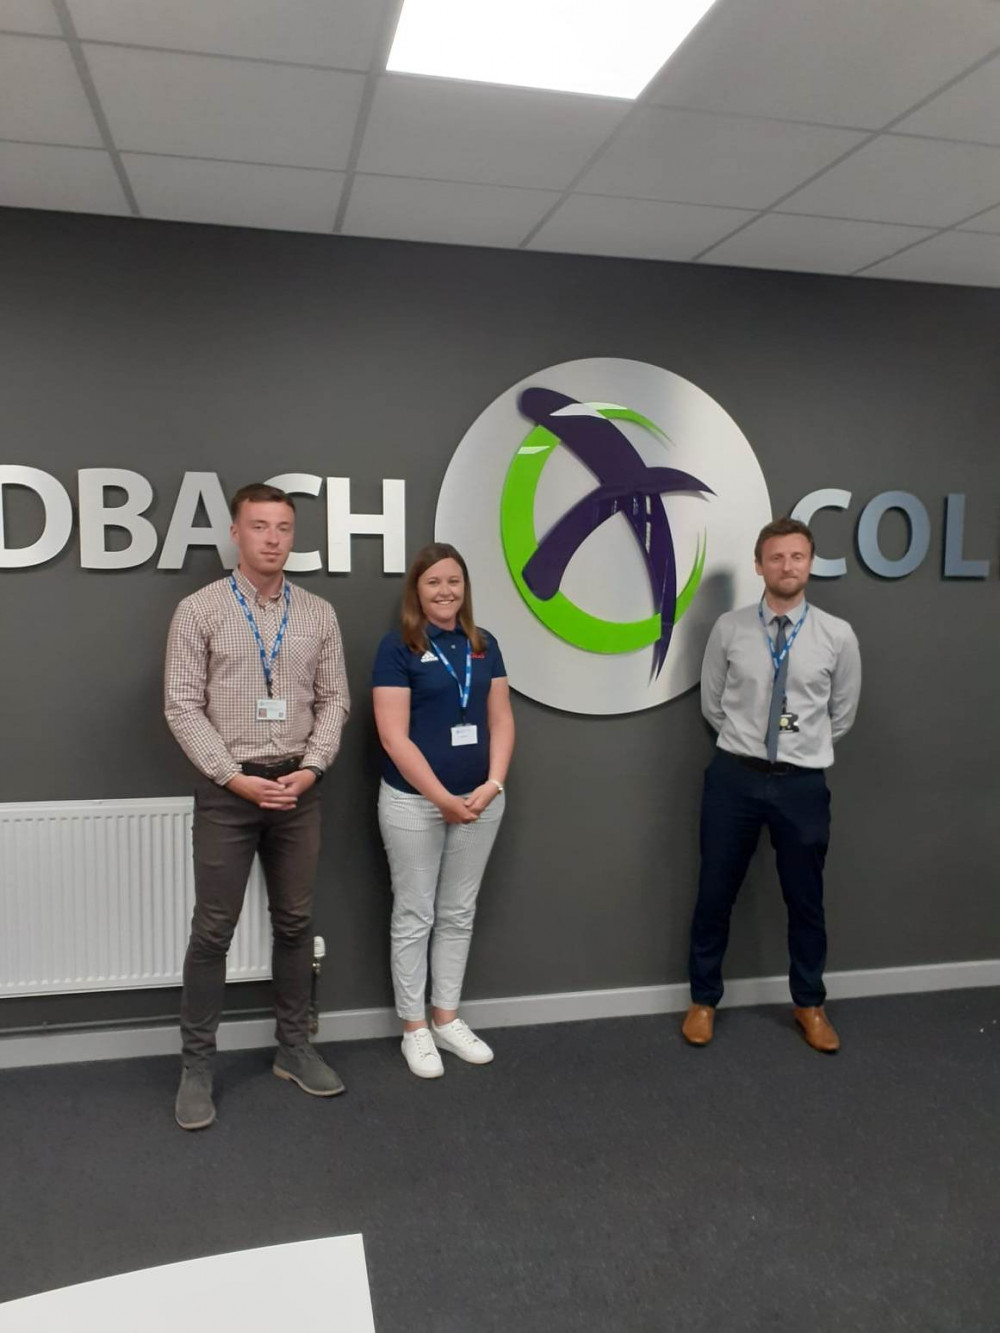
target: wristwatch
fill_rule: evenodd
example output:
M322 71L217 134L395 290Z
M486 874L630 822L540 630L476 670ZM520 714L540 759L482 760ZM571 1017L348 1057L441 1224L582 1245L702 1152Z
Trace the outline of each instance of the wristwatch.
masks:
M490 777L486 780L496 787L499 794L503 794L505 790L504 785L496 779Z
M313 772L317 785L323 780L324 774L324 770L314 765L303 765L302 768L306 771Z

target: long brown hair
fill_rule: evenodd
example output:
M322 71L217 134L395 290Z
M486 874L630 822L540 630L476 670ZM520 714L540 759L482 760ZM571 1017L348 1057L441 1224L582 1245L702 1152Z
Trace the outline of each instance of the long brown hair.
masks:
M418 552L411 563L404 582L401 610L402 638L411 651L423 653L430 650L426 630L426 619L421 609L417 587L419 579L432 566L445 559L452 559L461 567L464 583L464 598L456 619L469 640L473 653L484 652L484 640L474 621L470 580L466 564L460 553L451 544L434 542L426 546Z

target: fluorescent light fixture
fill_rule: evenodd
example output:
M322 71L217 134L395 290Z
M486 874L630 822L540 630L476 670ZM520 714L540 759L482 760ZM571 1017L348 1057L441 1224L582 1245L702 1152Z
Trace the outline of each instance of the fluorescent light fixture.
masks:
M387 67L390 71L631 99L638 95L711 6L715 0L404 0Z

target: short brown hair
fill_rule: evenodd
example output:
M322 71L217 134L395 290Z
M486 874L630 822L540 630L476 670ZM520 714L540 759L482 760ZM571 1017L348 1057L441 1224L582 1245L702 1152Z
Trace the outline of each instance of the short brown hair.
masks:
M243 486L234 494L230 502L230 512L233 520L236 520L240 506L245 502L275 502L287 504L295 513L295 505L293 499L284 491L276 487L260 482L254 482Z
M405 578L401 610L402 638L413 653L429 651L426 629L426 619L421 609L417 587L420 578L432 566L445 559L453 559L460 566L464 581L464 597L457 618L470 643L473 652L484 652L485 643L474 622L470 579L465 561L456 548L449 544L436 542L423 547L413 558Z
M755 561L759 566L764 544L771 538L795 535L800 535L806 538L810 545L811 556L815 555L815 542L810 529L806 524L796 519L787 516L772 521L762 528L757 538L754 550Z

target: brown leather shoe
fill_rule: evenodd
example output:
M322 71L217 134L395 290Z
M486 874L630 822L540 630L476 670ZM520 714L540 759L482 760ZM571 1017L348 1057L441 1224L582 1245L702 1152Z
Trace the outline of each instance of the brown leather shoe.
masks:
M798 1007L793 1008L794 1018L801 1028L808 1044L818 1051L829 1054L836 1053L840 1048L840 1040L834 1028L827 1017L822 1006Z
M712 1006L693 1004L689 1008L682 1027L682 1034L689 1043L696 1046L704 1046L710 1043L714 1034L714 1024L715 1010Z

